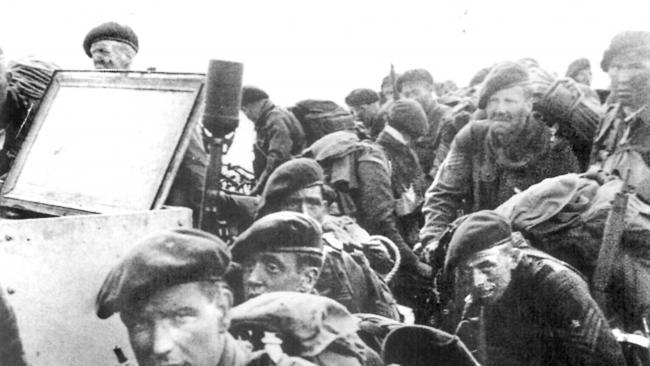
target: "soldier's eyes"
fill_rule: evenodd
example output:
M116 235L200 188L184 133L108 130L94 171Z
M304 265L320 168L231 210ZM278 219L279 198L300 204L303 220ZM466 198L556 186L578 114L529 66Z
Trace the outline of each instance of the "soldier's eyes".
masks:
M194 314L192 314L184 312L180 312L173 315L173 320L176 325L186 323L190 321L195 318Z
M266 266L267 271L270 273L279 273L281 270L280 266L277 265L273 263L267 263Z

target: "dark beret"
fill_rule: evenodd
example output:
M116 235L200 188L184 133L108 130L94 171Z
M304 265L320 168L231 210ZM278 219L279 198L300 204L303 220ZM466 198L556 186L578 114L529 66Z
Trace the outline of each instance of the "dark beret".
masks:
M322 184L324 180L324 175L322 167L313 159L305 158L297 158L286 162L277 167L269 177L263 192L257 215L258 218L271 213L278 204L287 197L298 190Z
M424 82L433 86L434 82L432 75L428 71L424 69L413 69L405 72L399 76L396 82L396 87L399 92L403 91L402 90L403 83L416 82Z
M479 93L479 100L478 107L481 109L485 109L489 99L494 93L501 90L510 88L529 81L529 74L526 68L519 63L511 62L505 62L497 65L492 68L486 77Z
M482 83L485 79L489 72L490 72L491 68L487 67L481 69L476 72L472 78L469 83L469 86L475 86Z
M607 72L612 59L616 55L635 49L643 49L650 52L650 32L646 31L626 31L616 35L612 40L608 49L604 52L602 61L601 62L601 67L603 71Z
M244 86L242 89L242 98L241 105L244 106L258 101L264 99L268 99L269 97L267 93L261 89L257 87L253 86Z
M289 252L322 255L322 231L319 223L312 218L302 213L287 211L280 211L265 216L256 221L247 230L237 237L231 248L233 259L239 262L249 254L258 253L264 251Z
M354 90L348 94L345 99L345 103L349 106L359 106L367 104L371 104L379 101L379 97L378 93L371 89L365 88L361 88Z
M420 104L414 100L406 99L401 99L394 102L388 107L388 125L403 133L405 133L413 137L423 136L427 132L428 124L426 115Z
M386 364L396 364L414 366L436 365L473 366L477 364L471 353L458 337L440 330L431 327L420 325L407 325L391 330L385 338L382 347L382 358Z
M215 280L221 279L230 263L230 254L226 245L222 240L215 236L195 229L178 229L170 231L165 231L145 238L130 251L112 268L105 280L96 298L96 312L99 318L105 319L109 317L135 301L145 300L156 292L160 290L184 283Z
M103 40L112 40L122 42L127 44L133 48L137 52L139 48L138 38L134 31L128 26L113 22L106 22L90 30L83 42L83 47L88 57L92 57L90 50L93 43Z
M586 69L590 69L591 66L589 60L586 58L580 58L570 63L565 74L566 77L573 78L581 71Z
M488 210L483 210L471 214L458 226L450 240L445 262L445 271L451 271L462 261L468 258L473 254L500 244L511 236L512 230L509 221L494 211Z

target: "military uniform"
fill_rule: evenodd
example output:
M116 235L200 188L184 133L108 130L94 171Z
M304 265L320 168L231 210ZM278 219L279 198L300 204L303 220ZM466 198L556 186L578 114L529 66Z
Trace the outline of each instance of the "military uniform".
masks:
M393 294L399 303L414 308L417 322L426 322L435 303L431 282L431 269L426 263L421 263L400 234L390 180L390 171L385 157L382 151L376 147L359 141L354 134L346 131L339 131L325 136L316 142L305 151L305 155L312 156L324 167L326 182L337 190L338 198L338 206L342 213L357 219L358 223L372 235L382 235L393 241L401 254L401 262L398 272L390 285Z
M391 184L396 205L396 212L398 216L399 225L402 236L411 247L420 240L418 238L418 233L421 223L420 206L424 199L424 193L426 189L426 183L423 172L417 157L412 149L392 134L389 129L385 129L379 136L376 142L383 149L390 163L391 173Z
M538 156L525 165L517 168L503 166L497 162L498 157L489 151L486 141L491 121L484 120L471 122L461 130L453 141L449 154L441 167L436 180L427 190L423 211L427 219L419 235L424 244L438 239L448 224L456 218L458 210L463 209L467 212L473 212L483 209L493 209L515 194L517 190L524 190L530 186L546 178L578 171L578 164L569 144L563 139L552 139L548 128L541 126L540 133L546 135L546 141L540 150Z
M525 257L513 272L511 285L498 304L486 307L485 318L487 349L487 365L623 365L621 351L601 311L589 294L588 285L577 274L551 260L535 260Z
M294 155L298 155L304 147L305 139L305 133L299 121L287 110L276 106L267 99L262 108L262 113L258 121L255 121L255 128L257 135L254 150L255 156L253 164L254 172L255 176L261 184L265 183L269 176L279 165L288 160Z
M427 117L428 125L426 134L418 139L415 144L415 149L423 171L433 180L435 173L435 169L432 173L432 168L434 168L434 162L437 156L441 143L441 133L444 129L443 124L448 120L444 118L452 108L445 105L434 102L424 109L425 113ZM447 150L443 146L441 154Z
M445 261L445 273L459 275L457 283L469 281L473 287L469 309L476 309L482 305L481 319L484 327L484 332L479 331L479 348L484 351L482 363L490 365L625 365L622 352L603 314L589 292L588 285L581 276L558 260L547 255L539 256L528 255L520 247L507 219L494 211L484 210L468 215L457 227L450 240Z
M96 302L96 313L99 318L106 319L117 313L139 312L139 308L158 292L180 285L191 283L220 282L226 280L230 267L230 253L226 245L218 238L208 233L193 229L178 229L157 233L144 239L123 256L117 264L111 269L97 295ZM268 358L261 357L265 351L253 353L248 345L236 340L229 332L219 332L218 344L211 345L219 350L217 366L271 365ZM169 357L177 357L181 354L190 357L198 356L188 350L177 352L169 350L155 355L144 354L145 362L154 358L163 362L168 353L175 353ZM307 361L285 355L279 365L312 365ZM174 338L174 344L170 347L176 349L189 345L187 338ZM197 326L183 329L191 336L202 338L206 333L197 333ZM230 308L229 300L221 299L223 306L220 311L224 311L222 317L229 316ZM144 349L142 344L133 347L139 348L141 352L153 352L153 343L148 343ZM157 341L141 336L135 340L131 337L131 344ZM288 322L299 322L297 315L295 318L287 317ZM216 350L204 350L208 354L214 354ZM264 308L260 305L249 307L253 309ZM127 323L124 319L132 315L123 314L122 320ZM148 336L159 336L153 330ZM268 318L261 322L272 323ZM202 352L196 349L192 352Z
M196 128L191 133L188 147L174 179L166 203L167 205L189 207L193 212L193 222L198 223L199 219L203 191L205 183L205 178L208 162L208 155L204 148L202 133L200 128Z
M315 287L319 294L333 299L344 305L352 313L360 312L377 314L391 318L398 318L394 300L386 285L372 269L360 248L352 245L341 238L335 231L341 231L333 217L325 218L328 223L323 225L323 229L326 233L322 238L322 245L324 253L324 261L322 269ZM266 186L258 206L259 210L253 215L259 218L279 210L279 205L287 196L304 188L322 184L324 179L322 169L314 160L305 158L298 158L283 164L272 173ZM236 199L242 200L241 196Z
M419 241L418 235L423 219L420 210L426 188L428 183L423 172L418 158L407 139L414 140L426 133L428 127L427 118L420 104L413 100L406 99L397 101L391 104L387 111L388 125L380 135L376 142L385 153L390 166L391 176L391 184L396 205L395 210L399 221L401 233L408 244L412 247Z
M620 104L616 103L608 106L606 114L599 126L592 149L591 162L611 173L615 172L624 179L628 173L630 174L628 183L634 186L639 186L643 180L650 175L650 122L638 116L626 116Z
M419 260L405 242L398 230L394 208L394 203L390 179L390 173L385 156L377 147L359 141L355 134L345 131L339 131L327 135L317 141L305 150L305 155L312 157L324 167L326 183L336 189L340 213L356 218L361 226L372 235L383 235L393 241L398 247L402 256L402 267L414 267Z

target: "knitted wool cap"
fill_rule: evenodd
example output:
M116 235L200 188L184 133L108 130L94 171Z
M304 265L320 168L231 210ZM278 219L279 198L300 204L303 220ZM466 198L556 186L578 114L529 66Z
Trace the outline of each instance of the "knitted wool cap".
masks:
M90 30L83 42L83 47L88 57L92 57L90 50L93 43L104 40L112 40L125 43L132 47L137 53L139 49L139 45L138 38L134 31L128 26L113 22L106 22Z

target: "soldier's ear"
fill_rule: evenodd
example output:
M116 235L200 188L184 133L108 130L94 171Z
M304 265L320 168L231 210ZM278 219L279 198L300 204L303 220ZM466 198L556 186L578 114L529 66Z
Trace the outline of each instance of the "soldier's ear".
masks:
M215 304L218 308L221 313L221 316L219 320L219 331L224 334L229 329L231 320L230 312L233 302L233 295L231 291L227 288L223 288L218 294L219 298L215 300Z

